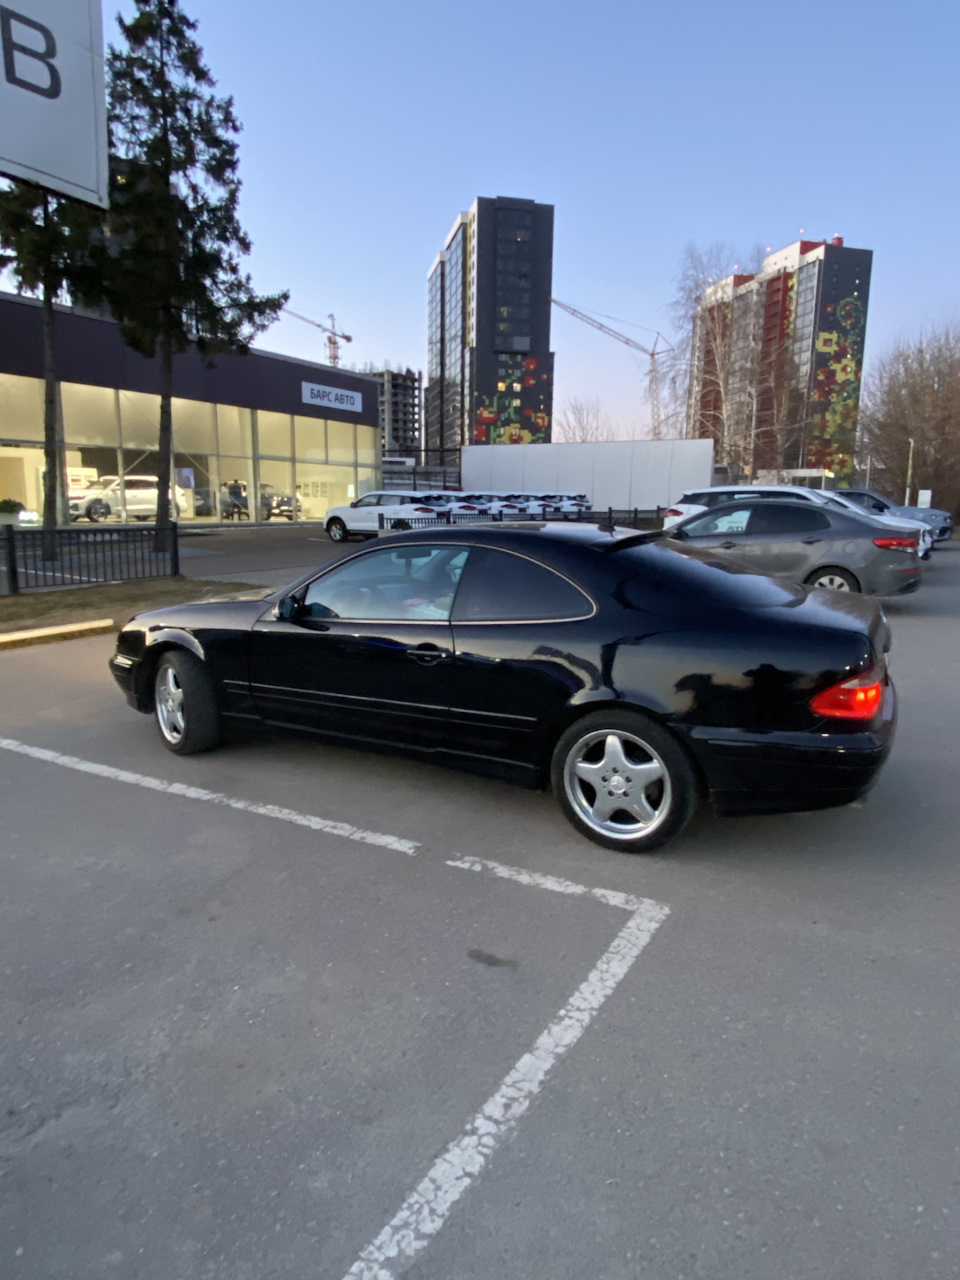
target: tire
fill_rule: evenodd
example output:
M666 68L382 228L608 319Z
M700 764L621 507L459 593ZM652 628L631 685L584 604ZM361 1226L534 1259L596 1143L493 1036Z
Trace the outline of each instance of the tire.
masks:
M97 523L108 515L110 509L101 500L95 500L88 505L85 514L89 522L93 523Z
M932 549L928 548L920 557L922 561L926 562L930 560L932 555Z
M161 656L154 679L154 716L161 739L169 751L181 755L192 755L211 749L218 744L221 734L220 714L212 681L203 663L192 654L182 650L171 650Z
M263 517L264 521L270 521L273 512L269 509L265 509L263 513Z
M348 535L348 531L344 522L338 518L332 518L328 523L326 527L327 532L332 541L339 543L345 541Z
M682 746L667 729L641 713L613 708L589 714L571 725L558 739L551 762L551 784L566 818L581 834L603 847L626 853L645 853L665 845L685 828L697 809L700 787L695 767ZM632 808L613 808L618 792ZM643 769L649 780L636 779L634 774Z
M860 593L862 589L860 584L856 577L848 571L836 566L826 566L811 573L805 580L806 585L832 590Z

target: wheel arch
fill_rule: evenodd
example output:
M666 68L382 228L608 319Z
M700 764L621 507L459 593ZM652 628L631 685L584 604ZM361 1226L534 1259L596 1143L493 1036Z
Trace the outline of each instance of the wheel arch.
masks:
M702 796L708 795L708 783L701 763L696 754L690 747L685 735L676 731L669 715L648 705L622 698L617 698L568 705L544 735L538 761L542 787L549 785L551 764L554 752L560 739L572 725L592 714L605 711L634 713L646 716L670 734L684 752L694 769Z
M206 664L206 656L200 643L190 633L181 631L170 631L158 636L153 642L149 643L138 665L136 690L137 708L144 713L152 712L154 705L154 684L157 668L164 654L171 651L184 651L190 653Z

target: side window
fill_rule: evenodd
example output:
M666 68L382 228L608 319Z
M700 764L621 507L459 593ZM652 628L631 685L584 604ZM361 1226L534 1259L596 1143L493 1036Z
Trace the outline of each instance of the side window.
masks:
M355 557L311 582L304 595L302 616L305 621L325 619L374 620L389 621L448 620L462 572L470 553L467 547L412 544L393 548L385 548Z
M581 618L592 614L593 606L589 598L571 583L552 570L521 555L487 549L474 551L470 558L453 614L454 621L556 620Z
M770 504L754 508L749 525L749 533L754 534L784 535L822 530L830 527L830 521L827 514L813 506L796 507Z
M688 537L709 536L731 533L741 533L746 531L751 509L747 506L722 510L715 514L704 515L692 521L684 526L684 532Z
M367 507L376 506L379 500L378 494L368 494L357 501L356 506L359 507Z

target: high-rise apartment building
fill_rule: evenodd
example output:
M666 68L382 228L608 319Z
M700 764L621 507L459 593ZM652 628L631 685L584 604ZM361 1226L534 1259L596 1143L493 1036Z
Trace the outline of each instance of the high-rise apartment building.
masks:
M847 248L839 235L829 242L800 241L765 258L760 273L734 275L712 285L706 292L694 325L687 435L715 438L717 462L736 474L755 476L759 470L825 468L842 477L853 469L872 258L871 250Z
M392 369L387 365L382 369L364 367L363 371L376 378L380 384L379 403L383 458L418 458L422 449L423 374L419 371Z
M425 439L428 462L448 462L462 445L549 442L552 418L553 354L550 350L553 224L553 206L523 199L479 197L467 213L460 213L428 275L428 364L425 397Z

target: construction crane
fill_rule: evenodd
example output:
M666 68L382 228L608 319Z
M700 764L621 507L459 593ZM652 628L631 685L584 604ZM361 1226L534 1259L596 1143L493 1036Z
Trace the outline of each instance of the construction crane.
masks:
M651 433L653 439L662 439L662 426L659 367L657 360L657 342L662 341L670 351L672 347L658 331L653 331L655 335L653 347L649 348L604 324L594 317L555 298L551 298L551 302L562 310L613 338L649 357L650 362L649 375L649 394L651 410Z
M340 360L340 342L350 343L353 337L337 329L336 321L333 313L329 314L330 327L286 307L282 309L288 314L319 329L327 334L328 363L334 367L338 367Z

